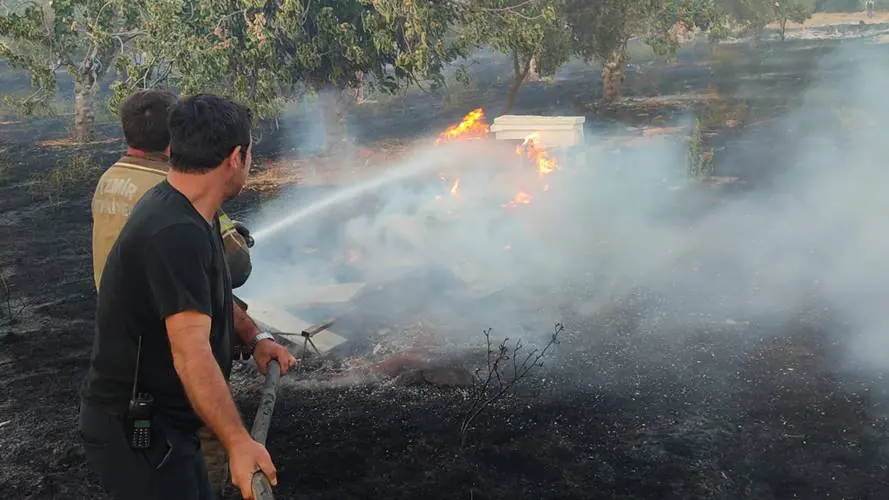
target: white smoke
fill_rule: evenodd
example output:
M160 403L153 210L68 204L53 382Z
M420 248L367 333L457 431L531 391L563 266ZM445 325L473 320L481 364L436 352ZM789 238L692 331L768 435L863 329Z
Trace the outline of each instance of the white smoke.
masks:
M467 340L484 327L497 325L504 336L545 335L562 312L593 296L593 310L639 286L664 295L683 317L735 318L742 320L792 318L815 300L825 303L850 324L855 336L845 339L855 362L882 368L889 341L889 266L882 265L889 248L889 170L887 164L889 117L884 82L889 81L889 69L872 58L873 49L859 45L840 49L820 62L816 80L797 109L753 136L786 143L774 160L775 179L745 194L706 203L713 191L685 183L686 142L669 140L613 152L605 135L588 137L583 162L562 158L560 169L547 177L548 192L537 191L532 203L512 208L503 207L519 189L542 181L516 155L504 154L503 145L471 142L440 147L425 139L403 157L393 161L390 170L416 172L328 211L320 212L259 243L254 250L255 272L244 293L285 301L305 285L343 282L342 269L352 256L350 280L385 281L399 267L444 269L459 275L474 292L454 301L434 293L439 281L432 278L419 285L433 289L415 292L432 309L451 307L451 319L466 327ZM295 195L271 204L250 224L257 230L310 202ZM459 201L449 197L448 188L457 175L461 180ZM852 121L828 120L837 113L849 113ZM448 183L437 176L446 171Z

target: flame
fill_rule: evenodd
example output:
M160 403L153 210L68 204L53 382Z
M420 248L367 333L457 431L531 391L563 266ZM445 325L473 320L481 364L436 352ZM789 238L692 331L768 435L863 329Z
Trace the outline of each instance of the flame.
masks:
M516 154L525 157L534 163L539 175L542 177L555 171L558 167L557 161L551 157L545 149L539 146L539 133L535 132L527 136L521 145L516 147Z
M502 206L509 208L515 207L519 205L531 203L532 197L524 191L519 191L514 197L511 201Z
M440 134L434 143L437 145L453 140L466 139L477 139L487 137L489 131L489 127L485 119L483 108L478 108L465 115L461 122L450 127Z
M460 123L451 126L441 133L435 141L436 146L454 140L480 139L487 137L490 131L482 108L477 108L466 114ZM558 163L540 143L540 134L536 132L525 137L522 143L516 147L516 154L530 161L541 178L559 169ZM510 208L532 203L532 196L524 191L519 191L512 200L501 206ZM451 197L460 198L460 178L455 178L449 190ZM549 191L550 183L544 183L540 189L544 192ZM441 174L440 179L445 183L452 182ZM435 199L443 198L439 195Z
M451 195L456 196L454 197L459 197L460 178L458 177L453 184L450 190Z

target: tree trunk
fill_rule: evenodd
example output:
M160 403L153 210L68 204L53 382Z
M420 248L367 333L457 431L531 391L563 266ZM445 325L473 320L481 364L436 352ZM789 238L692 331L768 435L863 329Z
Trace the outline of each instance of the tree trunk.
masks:
M101 81L114 62L119 52L117 42L112 42L99 46L93 46L76 67L72 68L77 76L74 80L75 103L74 118L74 124L72 132L72 141L82 143L93 139L95 120L95 104Z
M72 133L72 141L78 143L82 143L90 141L93 137L94 132L95 116L94 105L99 86L93 74L82 74L74 82L75 86L74 123Z
M533 56L530 60L529 70L527 77L527 81L538 81L541 79L539 69L539 56Z
M786 31L787 19L782 19L780 23L780 37L781 41L785 41L786 33Z
M359 70L356 74L357 84L354 90L355 94L355 104L362 104L366 101L365 92L365 73Z
M356 95L353 89L342 89L338 90L329 90L321 93L319 103L325 132L324 145L325 154L346 153L352 143L351 137L348 130L348 105L355 101Z
M518 52L513 51L514 80L508 92L506 105L503 110L503 114L508 113L514 107L518 91L521 87L528 76L532 63L533 57L529 57L522 61L520 59Z
M609 102L613 102L617 100L621 97L621 90L624 79L625 45L622 46L611 53L603 65L602 72L602 81L603 89L602 96L604 101Z

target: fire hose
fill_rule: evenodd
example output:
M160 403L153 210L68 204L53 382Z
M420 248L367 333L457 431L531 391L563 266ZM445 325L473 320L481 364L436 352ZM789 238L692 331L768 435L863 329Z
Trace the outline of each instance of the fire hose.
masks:
M281 375L279 363L275 360L271 360L268 365L268 370L260 401L251 430L251 438L265 446L277 395ZM267 477L261 471L257 471L252 478L252 489L254 500L274 500L272 489Z
M265 446L275 405L281 377L280 365L274 358L269 363L261 398L251 430L251 438ZM262 471L256 471L252 477L251 485L254 500L274 500L274 495L268 479ZM307 352L309 343L320 356L321 353L311 339L315 335L328 328L336 322L336 318L332 318L303 330L301 334L305 340L303 348L304 356Z

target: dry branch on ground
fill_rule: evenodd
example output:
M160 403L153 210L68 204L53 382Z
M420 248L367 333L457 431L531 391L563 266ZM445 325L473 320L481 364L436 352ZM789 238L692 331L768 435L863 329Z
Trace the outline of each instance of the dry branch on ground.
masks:
M564 329L563 324L557 323L549 340L542 348L532 348L528 350L520 338L511 344L509 337L506 338L494 349L491 337L491 329L486 329L483 333L486 341L487 355L486 371L476 370L476 385L471 394L468 407L463 414L460 427L461 443L465 447L472 423L489 407L515 390L518 385L529 376L534 369L543 366L543 359L547 354L559 341L559 337Z

